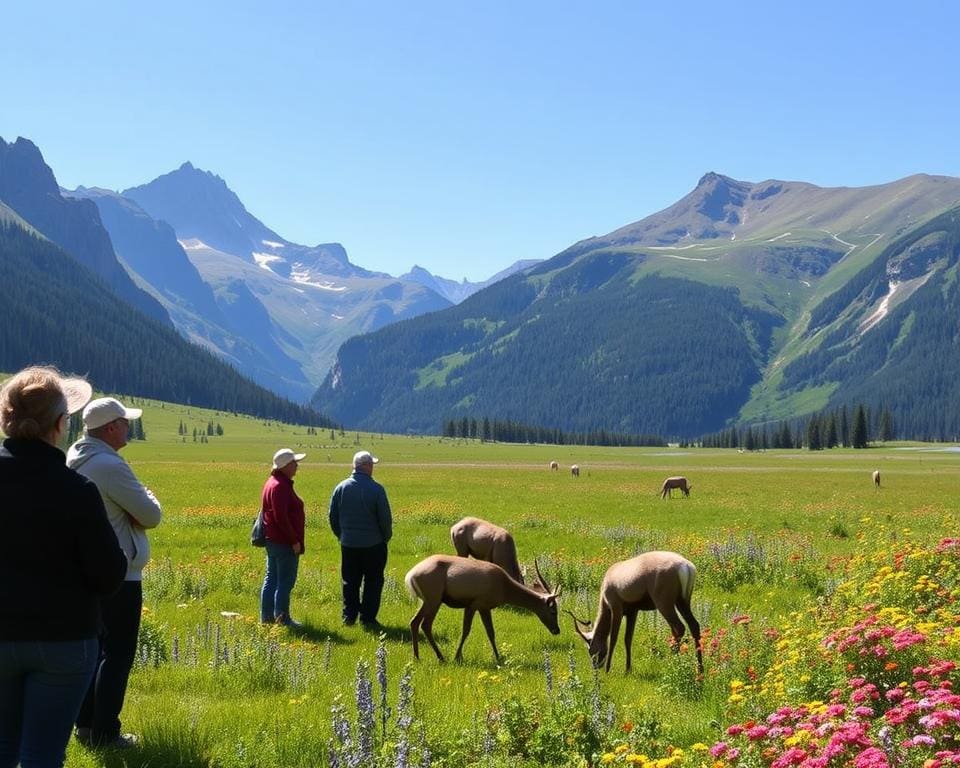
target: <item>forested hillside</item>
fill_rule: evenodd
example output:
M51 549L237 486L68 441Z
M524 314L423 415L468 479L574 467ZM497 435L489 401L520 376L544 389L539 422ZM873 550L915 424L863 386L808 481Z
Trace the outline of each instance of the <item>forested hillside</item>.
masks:
M126 393L303 424L331 426L332 422L314 411L281 398L247 380L212 355L182 339L176 332L146 317L112 293L95 275L52 243L26 231L9 217L0 217L0 304L3 308L4 333L0 334L0 370L14 371L28 364L54 363L64 371L88 375L95 387L104 391Z
M348 426L425 433L464 419L497 419L574 432L605 431L689 439L723 428L768 425L859 402L875 413L889 413L902 437L954 437L960 434L960 420L954 413L960 375L957 254L960 237L960 179L919 175L876 187L827 189L796 182L743 182L708 173L691 193L666 210L606 235L581 241L534 268L479 293L457 307L346 342L314 403Z
M341 348L338 364L313 403L351 426L436 431L444 419L481 414L576 432L599 430L624 433L693 434L717 429L734 414L756 382L776 317L743 307L734 291L683 280L647 277L634 284L623 278L632 268L628 260L605 258L581 263L580 268L550 285L551 296L535 302L536 288L521 277L509 279L471 298L456 308L391 326L373 335L352 339Z
M797 359L784 370L783 389L828 385L834 387L830 400L831 406L860 401L891 412L899 434L928 439L956 439L960 434L960 411L953 405L960 400L960 247L960 209L954 209L937 217L890 244L875 263L860 272L844 288L827 298L812 314L809 333L824 332L825 338L815 350ZM870 309L912 288L910 295L898 305L890 307L882 322L868 328L864 316L870 317Z

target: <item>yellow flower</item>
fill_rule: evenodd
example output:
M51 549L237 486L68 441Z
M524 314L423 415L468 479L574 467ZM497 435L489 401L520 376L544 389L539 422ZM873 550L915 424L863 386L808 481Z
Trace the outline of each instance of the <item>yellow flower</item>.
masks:
M621 754L629 750L628 744L620 744L614 750L615 754Z
M812 733L806 730L799 730L790 736L784 739L784 745L788 747L798 746L803 744L810 740Z
M612 762L617 757L612 753L604 753L601 758L601 762L605 764Z

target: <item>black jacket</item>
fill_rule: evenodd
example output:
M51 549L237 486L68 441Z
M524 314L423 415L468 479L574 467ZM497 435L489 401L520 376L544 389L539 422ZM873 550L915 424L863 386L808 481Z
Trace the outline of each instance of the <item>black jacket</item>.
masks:
M96 637L100 624L100 597L114 592L123 581L127 560L109 523L97 486L66 466L64 453L43 441L7 438L0 449L0 582L5 596L0 601L0 641L23 640L72 640Z

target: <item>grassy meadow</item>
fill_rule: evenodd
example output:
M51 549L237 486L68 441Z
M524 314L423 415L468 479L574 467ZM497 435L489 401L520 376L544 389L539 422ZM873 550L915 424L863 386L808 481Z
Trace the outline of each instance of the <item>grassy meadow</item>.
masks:
M725 450L526 446L319 430L141 400L147 441L131 443L122 453L163 504L165 520L151 535L153 560L144 577L145 610L140 660L131 677L123 728L143 735L142 748L97 754L71 742L67 766L131 766L511 765L588 765L626 760L639 765L728 765L703 751L748 711L736 708L740 692L779 664L785 625L814 620L846 581L850 559L902 547L931 547L957 530L960 453L902 444L862 450L741 452ZM705 675L698 679L691 647L672 654L667 624L655 613L640 615L630 675L625 675L622 643L615 651L611 673L595 674L569 617L562 616L560 636L551 636L534 616L506 608L493 613L503 665L497 668L480 621L475 622L460 664L440 664L424 641L419 664L413 662L407 624L418 606L402 584L407 569L430 553L452 553L448 528L465 514L484 517L511 530L531 575L535 556L550 583L564 587L560 606L592 620L603 573L610 563L650 549L671 549L686 555L699 569L692 607L704 630ZM327 525L327 505L332 488L349 473L351 455L363 447L381 458L374 477L386 486L395 518L380 622L388 629L382 637L340 623L339 548ZM258 626L258 598L265 557L247 538L273 452L281 446L307 452L295 485L307 508L307 543L290 609L304 631ZM451 659L459 637L462 612L443 607L434 626L437 641ZM693 484L690 498L659 499L660 482L671 474L685 474ZM193 440L193 429L205 434L209 422L223 426L223 435ZM872 470L881 469L882 489L872 487ZM574 462L582 468L578 479L568 472Z

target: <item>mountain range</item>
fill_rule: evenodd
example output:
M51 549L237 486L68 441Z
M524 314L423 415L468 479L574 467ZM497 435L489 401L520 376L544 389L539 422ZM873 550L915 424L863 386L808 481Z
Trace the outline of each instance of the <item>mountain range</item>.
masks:
M449 307L479 285L463 283L459 294L448 287L456 284L422 270L409 279L371 271L351 263L343 246L336 242L305 246L287 240L254 217L221 178L188 163L148 183L118 193L95 188L65 192L69 197L92 200L97 206L117 252L136 282L162 304L183 336L215 352L256 381L290 398L306 402L329 370L339 346L353 335L378 329L392 322Z
M575 431L604 430L691 438L733 423L761 424L856 401L891 410L902 435L937 437L960 435L960 417L950 404L960 393L960 334L957 330L960 179L919 174L888 184L859 188L823 188L807 183L770 180L753 184L708 172L688 195L664 210L605 235L580 241L552 258L477 293L455 307L393 325L343 344L332 370L312 402L348 425L396 431L438 431L443 419L486 416Z
M522 261L483 284L446 280L416 266L400 279L354 265L338 242L306 246L285 239L251 215L222 179L189 163L151 182L119 193L92 186L63 191L35 145L20 138L12 145L0 140L0 264L6 275L7 338L0 338L0 368L38 359L96 360L95 368L116 390L209 404L247 402L254 413L292 413L297 408L238 375L312 406L345 426L397 432L437 432L447 420L487 417L573 432L602 431L690 438L729 426L776 422L855 402L893 415L900 436L947 439L960 435L960 415L951 405L960 393L960 178L921 175L863 188L826 188L795 181L744 182L710 172L684 198L660 212L600 236L579 241L546 261ZM121 315L96 316L106 290L118 298ZM316 411L301 411L303 420L320 421Z
M25 138L11 144L0 141L0 198L48 238L99 276L117 295L153 319L177 329L188 340L203 347L265 387L301 402L308 400L329 369L339 346L350 337L408 317L448 307L492 281L456 283L415 267L409 278L371 271L351 263L343 246L335 242L303 247L284 238L254 217L220 177L187 164L148 183L119 192L96 187L61 190L37 147ZM524 267L523 262L500 274L505 275Z
M308 408L284 399L246 379L217 357L185 340L175 331L160 304L134 286L113 253L110 238L100 220L98 208L87 200L64 199L35 146L22 139L9 145L0 140L0 189L5 198L0 199L0 302L4 309L4 331L0 336L0 370L13 371L30 364L52 363L69 372L85 373L101 391L127 393L318 426L332 426L332 422Z

